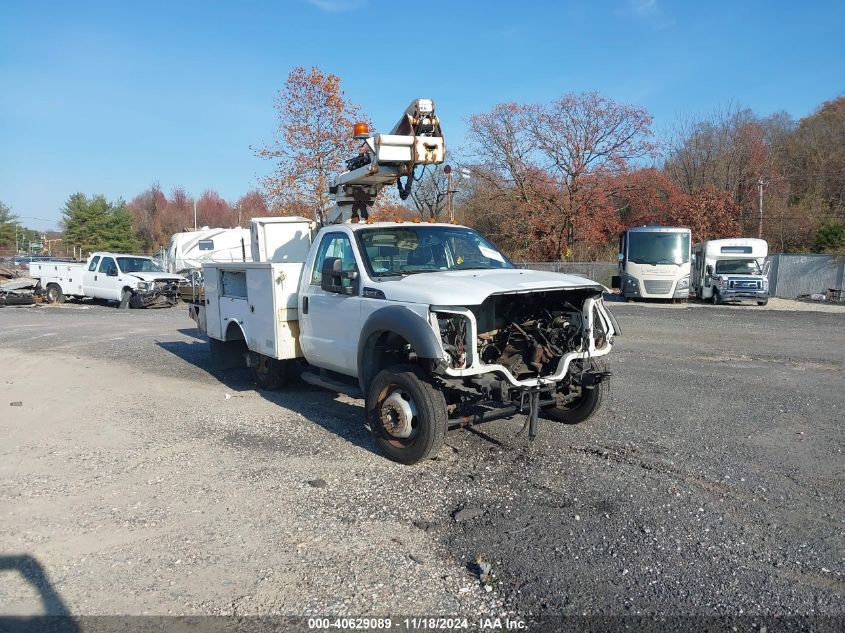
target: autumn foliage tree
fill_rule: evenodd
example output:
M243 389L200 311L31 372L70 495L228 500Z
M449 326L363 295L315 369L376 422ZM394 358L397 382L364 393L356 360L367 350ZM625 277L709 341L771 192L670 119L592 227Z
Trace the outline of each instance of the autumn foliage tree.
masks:
M148 251L155 249L164 242L165 238L162 228L162 216L167 204L167 200L158 183L154 183L150 188L134 197L128 206L133 218L133 226L136 237L140 240L142 249Z
M256 190L251 190L245 194L236 202L235 207L240 218L239 223L242 227L250 219L256 217L261 217L269 215L269 209L265 198L263 194Z
M651 117L643 108L618 103L597 93L566 94L549 104L523 105L512 103L496 105L491 112L469 117L469 138L474 161L492 191L485 194L505 209L500 228L511 237L518 251L530 258L559 259L571 257L576 238L586 243L599 240L618 229L618 221L611 208L610 186L614 177L626 172L633 161L651 155L655 148L651 138Z
M346 99L339 76L329 73L324 73L314 66L310 71L296 66L290 73L283 88L279 93L275 105L278 116L278 130L273 142L257 151L259 156L275 162L276 166L274 173L262 181L267 196L280 211L290 208L299 210L308 209L310 216L317 209L321 210L328 204L328 184L330 176L342 169L343 161L354 156L360 143L352 137L353 124L362 119L359 108Z

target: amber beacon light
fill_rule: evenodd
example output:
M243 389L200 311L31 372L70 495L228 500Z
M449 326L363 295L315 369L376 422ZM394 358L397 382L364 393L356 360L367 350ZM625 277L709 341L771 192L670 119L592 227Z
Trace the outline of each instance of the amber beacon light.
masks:
M354 134L354 138L367 138L369 135L369 128L368 123L364 122L356 122L353 128Z

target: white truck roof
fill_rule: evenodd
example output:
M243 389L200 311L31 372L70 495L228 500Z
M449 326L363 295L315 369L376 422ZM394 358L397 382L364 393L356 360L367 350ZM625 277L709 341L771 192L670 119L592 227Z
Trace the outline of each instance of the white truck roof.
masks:
M721 259L752 258L756 259L765 258L768 253L768 246L765 240L754 238L726 238L728 239L712 240L696 244L695 249L696 253L703 253L707 259Z

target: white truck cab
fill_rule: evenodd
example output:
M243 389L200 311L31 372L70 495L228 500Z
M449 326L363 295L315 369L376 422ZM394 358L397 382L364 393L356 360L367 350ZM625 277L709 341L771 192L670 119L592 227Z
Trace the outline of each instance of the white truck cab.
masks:
M30 275L39 281L39 286L49 302L63 302L66 297L88 297L120 302L121 308L141 308L157 303L173 304L176 300L178 284L185 279L178 275L167 273L150 257L108 252L93 252L85 263L61 262L34 262L30 264Z
M693 250L692 288L697 298L704 300L709 300L715 304L738 301L753 301L762 306L768 302L769 294L769 284L767 276L766 258L768 249L766 240L751 238L732 238L696 243Z

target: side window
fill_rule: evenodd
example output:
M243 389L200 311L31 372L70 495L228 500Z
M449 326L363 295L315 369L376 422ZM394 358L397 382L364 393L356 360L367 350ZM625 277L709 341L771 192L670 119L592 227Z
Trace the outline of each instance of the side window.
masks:
M108 257L103 258L99 268L99 272L108 275L112 272L111 271L117 272L117 268L116 264L112 258Z
M92 272L96 270L98 264L100 259L100 256L95 256L91 261L87 270Z
M321 242L315 261L314 268L312 272L311 285L320 285L322 280L322 266L326 258L331 257L339 257L342 261L342 270L347 271L357 270L357 266L355 260L350 240L345 234L339 233L332 233L325 236ZM349 287L353 284L351 279L343 279L343 283L344 287Z
M247 291L246 275L245 271L229 271L223 270L221 274L222 295L228 297L242 298L244 299L248 298Z
M210 251L214 249L214 244L213 239L204 239L198 241L198 250L205 251Z

